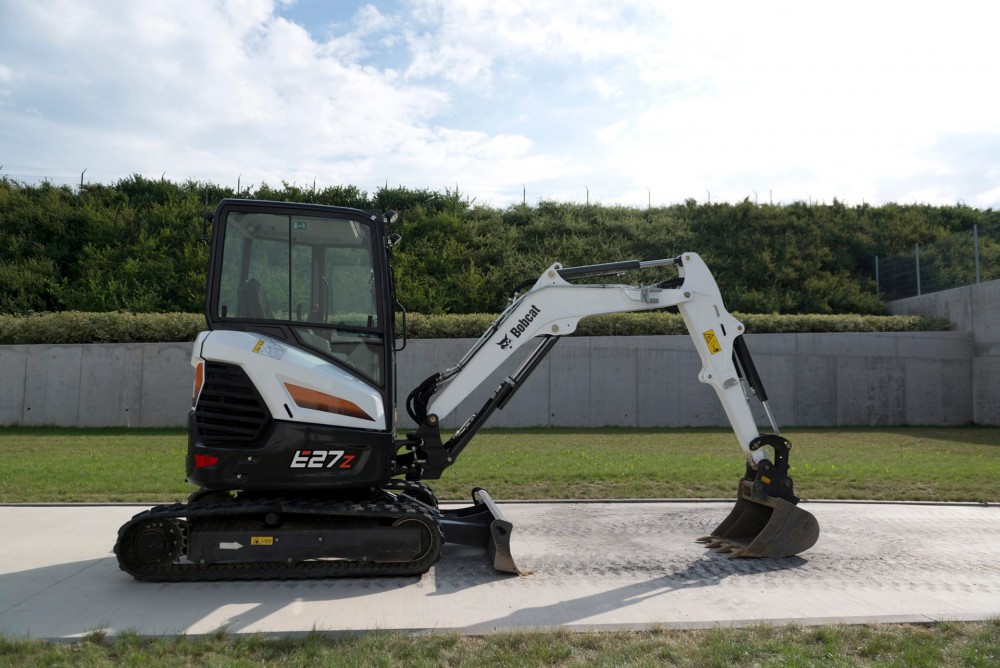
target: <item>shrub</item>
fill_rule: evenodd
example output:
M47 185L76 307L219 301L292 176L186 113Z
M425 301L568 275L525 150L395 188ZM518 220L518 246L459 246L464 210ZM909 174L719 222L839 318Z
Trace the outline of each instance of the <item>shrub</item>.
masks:
M0 315L0 345L33 344L177 342L192 341L206 326L203 314L184 313L140 314L122 312L96 313L70 311L29 314L25 316ZM747 333L857 332L920 331L947 330L950 324L944 319L927 319L916 316L803 315L734 314L747 326ZM580 321L576 336L632 336L685 334L686 330L679 314L659 312L593 316ZM417 339L448 338L479 338L497 316L492 314L428 315L414 313L407 316L407 336ZM397 334L402 336L401 318L397 316Z
M204 315L185 313L141 314L116 312L98 313L68 311L30 314L25 316L0 315L0 344L131 343L193 341L198 332L206 328Z

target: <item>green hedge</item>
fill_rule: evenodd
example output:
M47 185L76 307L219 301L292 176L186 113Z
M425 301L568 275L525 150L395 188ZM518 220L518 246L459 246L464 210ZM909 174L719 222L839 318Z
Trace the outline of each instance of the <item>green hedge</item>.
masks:
M192 341L205 327L204 315L183 313L149 314L117 313L90 313L72 311L31 314L26 316L0 315L0 345L31 344L173 342ZM735 314L751 333L935 331L949 329L949 323L942 319L927 319L914 316L806 315ZM684 334L686 330L679 315L665 312L594 316L581 321L576 334L582 336L607 336ZM447 338L478 338L496 317L491 314L438 315L409 314L407 318L408 337L418 339ZM397 319L397 332L403 331Z
M89 312L67 311L31 314L26 316L0 315L0 344L8 345L19 344L121 343L193 341L198 333L206 328L204 315L184 313L144 314L113 312Z
M731 311L761 313L882 314L885 298L894 298L883 266L881 294L874 277L875 259L911 253L915 243L921 243L923 285L953 286L969 280L971 229L978 224L984 278L996 277L989 269L1000 265L1000 210L915 204L847 205L838 201L828 204L698 203L692 200L661 207L640 208L546 201L500 208L478 203L456 190L435 191L387 186L371 193L346 184L315 191L284 183L279 189L262 184L252 192L199 182L176 183L133 176L110 185L86 184L77 188L25 184L0 176L0 313L74 311L156 313L200 311L204 300L209 249L201 240L205 205L213 209L221 198L234 196L357 207L373 211L397 210L399 218L391 230L404 240L393 250L399 300L414 312L429 314L499 312L513 286L536 277L555 261L571 267L630 259L653 260L691 251L699 253L711 269ZM649 268L626 279L628 283L656 284L675 275L675 267ZM960 240L963 250L959 251L948 239Z
M949 330L950 324L947 320L938 318L930 319L914 316L830 315L807 315L745 314L735 313L735 317L745 324L748 333L868 332L931 331ZM581 320L575 335L582 336L628 336L685 334L687 331L679 314L661 311L593 316ZM440 315L409 314L407 322L408 335L413 338L478 338L494 320L494 314Z

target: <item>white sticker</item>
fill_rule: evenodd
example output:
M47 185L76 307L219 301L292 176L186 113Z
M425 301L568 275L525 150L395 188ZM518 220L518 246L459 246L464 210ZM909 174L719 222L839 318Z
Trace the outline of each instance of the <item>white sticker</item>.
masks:
M270 340L260 339L254 348L254 352L279 360L283 357L287 349L287 347Z

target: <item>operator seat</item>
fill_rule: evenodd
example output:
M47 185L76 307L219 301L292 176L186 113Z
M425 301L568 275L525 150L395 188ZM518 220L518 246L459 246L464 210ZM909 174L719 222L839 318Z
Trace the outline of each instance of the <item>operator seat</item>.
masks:
M273 315L262 285L257 279L250 278L237 291L237 304L239 317L259 319L273 319Z

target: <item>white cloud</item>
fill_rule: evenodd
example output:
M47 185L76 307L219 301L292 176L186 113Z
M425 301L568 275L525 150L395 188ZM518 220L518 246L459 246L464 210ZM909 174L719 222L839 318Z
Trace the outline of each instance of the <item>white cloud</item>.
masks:
M102 11L77 3L32 4L17 15L21 36L13 46L0 50L5 72L15 67L28 67L27 85L12 86L11 100L1 132L5 145L20 144L27 156L21 164L102 165L127 171L166 170L171 173L255 172L270 180L314 178L318 169L326 177L329 163L345 182L372 178L372 174L354 174L342 167L344 158L375 157L388 161L393 152L416 137L440 143L439 137L420 132L448 101L447 96L430 88L403 84L391 73L383 73L330 56L299 26L274 16L270 3L194 3L179 12L173 2L101 4ZM42 118L28 121L27 107L38 106ZM55 31L59 40L41 39Z
M605 76L597 76L590 79L591 85L600 97L606 100L615 99L619 99L623 97L624 93L620 83Z
M629 126L629 122L623 119L595 131L595 135L598 140L604 143L611 143L621 138L625 133Z
M394 22L391 17L387 16L379 11L374 5L368 4L358 10L354 17L358 32L365 35L368 35L389 30L394 27Z
M451 82L459 84L470 84L476 82L486 84L490 81L492 61L488 55L481 53L472 47L457 45L437 45L435 37L410 35L409 40L413 56L412 61L406 71L406 77L417 80L439 76Z
M481 199L520 200L523 185L537 197L574 196L588 185L601 201L641 203L665 203L691 197L736 200L773 191L776 199L877 200L918 197L1000 206L990 168L999 163L999 135L1000 65L992 47L1000 6L973 2L771 2L663 3L656 0L566 1L415 0L401 4L369 3L346 14L333 2L320 25L302 26L281 15L290 2L219 0L214 2L42 0L0 5L0 146L20 164L110 170L163 172L176 177L247 173L253 179L356 183L370 189L386 181L420 188L475 184Z
M911 191L889 182L899 176L930 176L943 166L928 150L940 136L962 129L968 132L996 132L998 123L991 111L1000 103L1000 89L986 83L1000 75L987 33L1000 11L963 2L942 12L937 5L840 3L818 11L815 3L741 3L720 8L713 4L679 8L662 4L662 20L646 17L663 40L637 39L644 56L632 60L644 88L631 87L628 107L631 132L614 135L617 146L602 158L608 173L631 176L632 183L654 183L674 201L688 194L741 199L777 186L787 199L825 198L892 199L896 193L947 201L960 197L961 183ZM596 137L608 137L610 125L599 130Z
M637 57L649 40L641 36L641 23L632 23L633 3L606 3L595 0L580 0L576 2L532 2L521 0L494 2L487 0L423 0L416 3L415 17L434 26L431 30L411 31L408 39L415 54L414 63L408 74L414 78L442 76L459 83L490 79L493 69L503 62L529 67L538 63L554 63L562 67L597 63L603 60ZM590 81L603 95L612 92L613 87L608 78L597 76Z
M385 49L392 49L399 41L399 36L394 33L396 22L394 17L384 14L376 7L369 4L358 9L346 22L330 22L319 47L323 55L350 63L359 63L373 55L373 48L376 44Z

